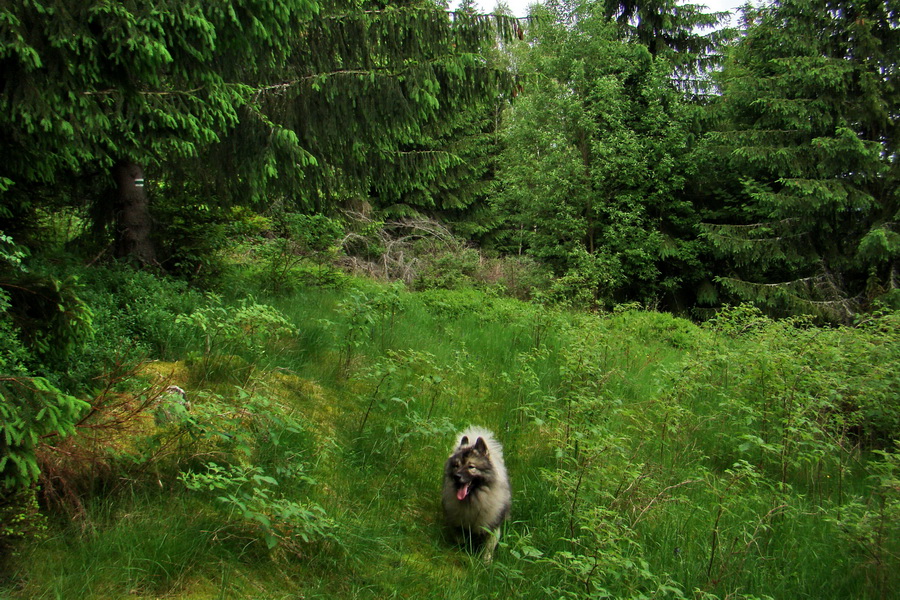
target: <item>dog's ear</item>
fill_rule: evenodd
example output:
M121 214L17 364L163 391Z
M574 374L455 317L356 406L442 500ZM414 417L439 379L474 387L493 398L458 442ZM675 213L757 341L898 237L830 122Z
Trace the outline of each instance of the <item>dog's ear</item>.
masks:
M468 444L468 438L467 436L463 436L460 441L459 444L461 446L467 446Z
M482 437L478 437L474 445L474 449L478 451L484 455L487 455L488 451L487 446L485 441Z

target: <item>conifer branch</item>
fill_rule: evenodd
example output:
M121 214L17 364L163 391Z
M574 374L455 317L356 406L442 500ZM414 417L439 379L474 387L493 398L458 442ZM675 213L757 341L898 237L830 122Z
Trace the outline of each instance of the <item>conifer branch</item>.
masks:
M318 73L279 83L260 87L255 90L256 96L270 92L283 92L293 87L302 83L317 79L338 76L352 76L350 75L363 76L381 75L386 70L370 69L348 69L344 70L337 70L326 72Z
M842 295L840 286L828 272L789 281L770 283L751 282L733 277L716 277L717 281L739 296L757 301L774 308L793 310L797 309L832 320L848 322L858 313L864 299L862 295L847 297Z
M142 90L137 92L138 95L147 96L158 96L181 95L193 95L205 88L203 86L187 90L172 90L166 91ZM80 94L86 96L103 95L111 95L121 93L122 89L113 88L109 88L104 90L84 91Z

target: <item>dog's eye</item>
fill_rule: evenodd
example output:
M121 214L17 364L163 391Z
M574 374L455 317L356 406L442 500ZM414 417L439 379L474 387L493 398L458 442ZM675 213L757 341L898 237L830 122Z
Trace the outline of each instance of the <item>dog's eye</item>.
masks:
M478 468L474 465L468 465L468 467L467 467L469 471L476 471L477 469Z

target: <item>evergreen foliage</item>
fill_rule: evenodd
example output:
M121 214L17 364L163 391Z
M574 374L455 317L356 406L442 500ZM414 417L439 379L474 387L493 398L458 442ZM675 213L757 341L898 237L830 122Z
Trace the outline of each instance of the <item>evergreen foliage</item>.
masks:
M210 5L202 2L165 3L145 1L130 3L41 1L8 4L2 9L3 43L0 54L6 76L2 96L4 139L4 175L14 183L38 182L65 185L67 177L110 166L122 157L150 164L168 156L192 156L238 122L237 108L248 103L261 75L283 64L290 52L288 33L295 23L308 21L320 5L302 0L283 3L249 2Z
M5 162L0 173L5 183L0 216L7 232L18 233L39 206L29 195L36 185L66 189L70 178L94 178L121 161L147 166L154 180L192 181L216 196L244 203L280 193L304 208L323 209L342 199L375 195L385 205L426 186L460 159L432 142L454 129L452 117L502 90L508 73L486 66L480 52L485 42L514 35L513 19L460 13L454 16L430 1L376 3L295 1L285 2L172 3L146 0L128 4L57 0L20 3L2 8L0 58L6 76L0 96ZM109 218L112 207L99 211L98 220Z
M720 44L729 37L730 31L715 30L705 35L702 31L715 28L726 16L726 12L708 13L704 4L683 3L672 0L605 0L601 3L604 15L617 23L627 35L646 47L653 55L664 54L673 59L678 66L690 69L697 67L707 67L715 62Z
M288 67L279 79L259 89L258 101L261 111L297 136L296 144L309 156L307 161L288 156L269 157L240 151L249 140L263 149L275 145L267 128L246 130L245 125L219 148L214 148L226 171L250 169L269 181L277 177L289 199L308 209L325 210L349 200L370 200L378 207L387 208L401 200L413 206L442 207L433 192L434 180L461 161L439 142L457 127L460 113L496 95L502 80L509 78L505 72L487 66L481 54L484 44L498 35L511 37L511 20L463 13L450 15L429 1L366 6L339 2L329 4L297 34ZM304 167L291 172L291 165Z
M900 98L893 75L899 58L898 7L892 2L786 0L747 14L748 30L732 51L721 78L720 124L712 139L730 154L729 168L743 177L740 206L717 213L706 227L708 239L728 261L730 273L722 273L718 281L732 293L780 312L806 312L845 321L878 299L896 303L900 255L896 116Z
M721 98L697 103L685 85L704 86L730 31L705 32L721 20L698 5L667 2L550 2L522 24L506 14L478 15L469 2L453 13L430 0L375 2L335 0L201 2L32 0L0 7L0 129L0 224L4 243L49 253L64 244L95 259L107 250L210 284L222 273L221 249L235 230L228 222L256 211L268 220L287 210L335 217L343 210L368 223L435 217L473 241L505 254L529 254L556 271L555 297L603 302L657 301L679 310L729 299L750 299L779 314L801 311L844 322L860 311L900 301L900 245L895 160L897 8L888 2L789 0L746 12L744 37L730 45L728 64L715 82ZM20 293L7 288L6 326L18 322L21 341L36 341ZM273 245L285 265L304 253L287 242ZM700 154L692 137L711 122L715 130ZM699 214L705 219L704 238L697 240Z
M19 489L26 488L36 481L40 473L36 452L39 446L48 438L62 439L74 433L76 420L86 411L87 403L61 391L43 377L0 377L0 497Z

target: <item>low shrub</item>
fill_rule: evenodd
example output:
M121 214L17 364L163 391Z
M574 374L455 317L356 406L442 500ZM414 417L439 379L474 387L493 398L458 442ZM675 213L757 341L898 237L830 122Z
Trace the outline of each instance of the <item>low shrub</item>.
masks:
M40 513L37 497L37 490L32 486L9 490L0 490L0 569L4 568L7 558L16 554L18 546L23 542L39 540L45 535L48 527L46 517Z
M490 258L482 257L478 268L473 277L480 287L499 288L502 294L524 301L529 301L548 292L552 278L549 268L536 262L533 258L524 255L520 256L513 256Z
M192 311L203 301L203 296L182 281L123 266L114 265L86 270L80 278L84 286L83 298L93 313L94 334L78 355L72 358L67 366L67 382L72 388L89 392L94 378L121 365L134 364L145 359L171 359L182 355L191 341L192 333L176 322L178 316Z
M315 503L288 498L278 491L279 481L258 467L236 465L222 466L209 461L201 470L183 472L179 477L186 489L212 497L221 508L224 519L214 537L221 537L225 535L262 539L269 550L279 546L282 550L301 557L310 542L335 539L335 525L321 506ZM304 477L309 484L316 484L312 478Z
M225 370L231 370L236 360L232 357L240 357L236 361L248 363L247 378L258 362L264 359L275 360L288 340L296 336L296 329L281 312L269 305L259 303L252 297L241 299L237 305L226 304L221 297L214 294L207 294L206 305L197 308L188 314L181 314L176 317L176 323L193 331L199 338L200 349L194 351L198 359L192 362L199 368L199 381L207 380L218 369L217 364L223 360L229 365ZM246 378L234 383L247 382Z

